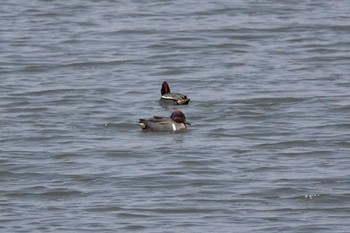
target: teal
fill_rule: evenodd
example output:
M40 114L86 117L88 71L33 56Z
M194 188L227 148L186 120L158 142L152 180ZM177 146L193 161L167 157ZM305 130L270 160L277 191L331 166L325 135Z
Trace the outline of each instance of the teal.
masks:
M139 120L138 124L141 126L142 130L148 131L165 132L176 132L183 131L187 130L187 125L191 125L186 119L185 115L182 111L175 109L172 113L170 117L165 117L155 116L151 118L145 119L139 119Z
M178 93L172 93L168 84L165 80L162 85L161 92L161 97L159 101L161 105L187 105L190 101L190 99L186 96L182 94Z

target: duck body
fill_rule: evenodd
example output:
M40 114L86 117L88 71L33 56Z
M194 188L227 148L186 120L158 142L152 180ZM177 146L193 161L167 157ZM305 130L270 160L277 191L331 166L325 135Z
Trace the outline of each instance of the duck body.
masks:
M182 94L178 93L174 93L170 92L170 88L167 82L165 80L162 85L161 92L161 97L159 101L161 105L187 105L190 101L190 99L186 96Z
M143 119L139 119L138 125L139 124L143 130L161 132L175 132L184 131L187 129L187 125L190 125L190 123L186 121L185 115L179 110L174 110L171 115L172 116L168 117L155 116L151 118Z

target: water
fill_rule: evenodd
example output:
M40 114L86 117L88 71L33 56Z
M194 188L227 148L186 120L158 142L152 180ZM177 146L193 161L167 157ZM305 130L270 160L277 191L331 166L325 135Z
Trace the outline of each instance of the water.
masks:
M347 232L349 228L350 204L349 140L350 34L350 2L345 0L331 1L299 1L249 0L201 2L193 1L81 1L25 1L3 1L0 10L0 77L1 116L0 147L0 232L299 232ZM192 125L187 133L143 133L136 124L138 118L156 115L168 116L172 110L159 107L160 86L164 79L168 81L172 90L186 94L191 98L190 106L181 107Z

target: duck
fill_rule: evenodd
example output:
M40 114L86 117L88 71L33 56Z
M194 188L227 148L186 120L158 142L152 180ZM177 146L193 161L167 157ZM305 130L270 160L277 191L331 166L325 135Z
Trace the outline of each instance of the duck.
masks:
M176 109L171 113L170 117L154 116L152 118L144 119L139 119L139 120L138 124L141 126L142 130L148 131L165 132L178 132L187 130L187 125L191 125L186 119L185 115L184 114L181 110Z
M186 96L182 94L178 93L172 93L170 92L170 88L167 82L165 80L162 84L161 93L161 97L159 101L161 105L188 105L188 104L190 101L190 99Z

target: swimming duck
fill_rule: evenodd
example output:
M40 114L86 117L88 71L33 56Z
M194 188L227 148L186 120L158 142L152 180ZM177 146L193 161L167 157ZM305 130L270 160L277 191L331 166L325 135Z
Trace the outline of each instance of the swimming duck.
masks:
M143 130L154 131L160 131L158 132L165 131L174 132L183 131L187 129L187 125L191 125L188 121L187 123L185 116L183 112L179 110L174 110L171 115L170 117L164 117L154 116L153 118L143 119L139 119L139 124Z
M170 90L168 83L165 80L162 85L161 92L161 97L159 101L161 105L186 105L189 103L190 99L186 96L182 94L176 93L171 93Z

